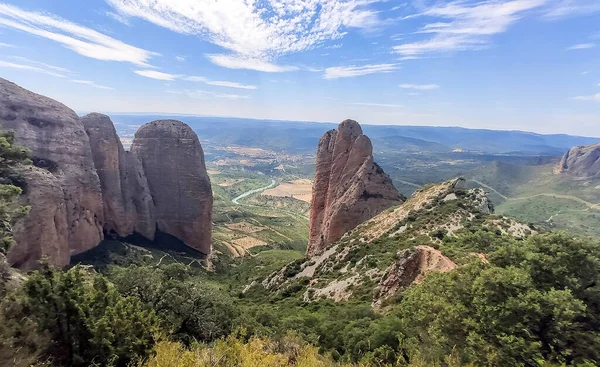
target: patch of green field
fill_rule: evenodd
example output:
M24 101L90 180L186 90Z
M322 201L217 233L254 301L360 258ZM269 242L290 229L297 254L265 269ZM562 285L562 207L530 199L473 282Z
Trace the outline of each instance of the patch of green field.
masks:
M596 209L591 209L585 204L569 199L546 196L540 196L519 200L513 200L505 201L496 207L496 212L499 214L510 216L522 221L535 223L535 225L550 229L568 230L574 233L590 236L596 236L600 235L600 228L597 223L600 223L600 208Z

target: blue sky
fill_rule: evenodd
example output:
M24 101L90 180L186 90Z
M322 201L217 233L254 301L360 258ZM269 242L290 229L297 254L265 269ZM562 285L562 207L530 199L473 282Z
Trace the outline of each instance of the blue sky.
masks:
M17 0L0 2L0 76L61 101L77 111L171 113L335 122L351 117L365 124L394 124L452 126L522 130L546 133L566 133L600 137L600 1L596 0L266 0Z

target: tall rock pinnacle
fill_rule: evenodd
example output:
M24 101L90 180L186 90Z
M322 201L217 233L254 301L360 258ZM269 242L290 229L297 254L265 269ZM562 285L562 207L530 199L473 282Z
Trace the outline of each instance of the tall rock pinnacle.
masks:
M320 251L339 239L348 231L390 207L401 204L403 199L393 185L391 180L373 160L371 140L363 134L360 125L354 120L344 120L337 129L329 131L320 139L317 152L316 169L310 215L309 242L307 252L309 256Z

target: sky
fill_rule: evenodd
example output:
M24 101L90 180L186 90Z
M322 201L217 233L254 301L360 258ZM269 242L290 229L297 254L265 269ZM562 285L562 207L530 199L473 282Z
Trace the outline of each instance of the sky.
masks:
M302 121L339 122L349 117L365 124L454 126L600 136L600 0L152 0L0 0L0 76L31 90L63 102L77 112L191 114Z

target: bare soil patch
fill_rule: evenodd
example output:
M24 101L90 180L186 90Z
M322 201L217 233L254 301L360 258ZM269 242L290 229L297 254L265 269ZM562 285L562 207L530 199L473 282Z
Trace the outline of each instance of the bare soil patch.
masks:
M267 243L254 237L247 236L245 237L240 238L230 241L234 244L245 249L249 249L253 247L259 246L263 246L267 245Z
M312 181L307 179L299 179L283 183L271 189L263 191L261 195L277 197L291 197L303 201L310 203L312 198Z
M230 223L226 224L226 225L229 229L239 231L245 233L253 233L261 231L266 229L266 227L259 226L246 222L238 222L236 223Z

